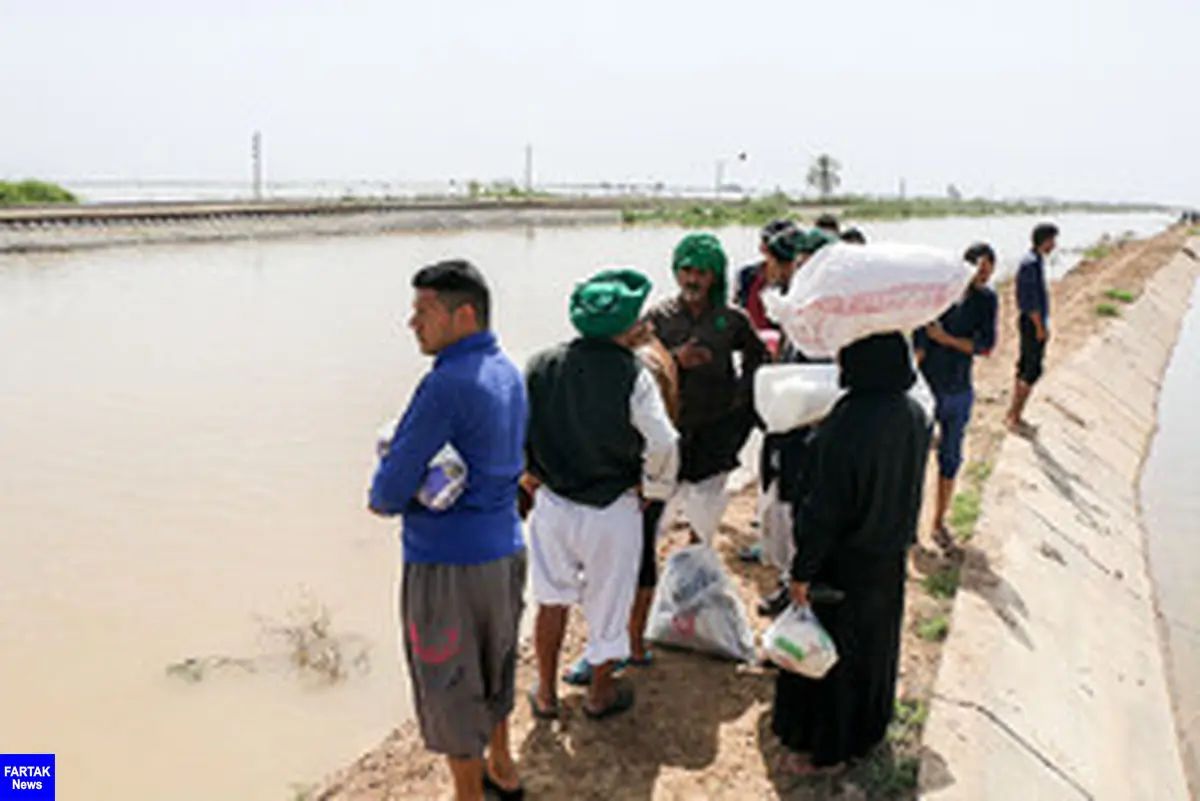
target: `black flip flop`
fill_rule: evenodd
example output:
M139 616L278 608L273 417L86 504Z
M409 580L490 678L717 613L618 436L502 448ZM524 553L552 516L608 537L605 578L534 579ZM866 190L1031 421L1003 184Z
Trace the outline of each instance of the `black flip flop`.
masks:
M594 711L584 705L583 710L587 717L596 721L603 720L620 714L629 710L634 706L635 696L632 686L625 685L618 687L616 696L611 703L601 710Z
M533 717L539 720L554 720L559 718L559 708L556 701L549 709L543 709L538 702L536 687L527 691L527 696Z
M483 784L485 792L490 792L503 801L523 801L525 794L524 787L519 785L514 789L506 789L497 783L491 776L489 771L485 768L483 776Z

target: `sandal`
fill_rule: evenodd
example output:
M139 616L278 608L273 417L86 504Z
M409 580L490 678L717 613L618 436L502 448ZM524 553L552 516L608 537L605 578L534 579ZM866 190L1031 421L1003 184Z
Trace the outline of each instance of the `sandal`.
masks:
M542 708L538 700L536 687L527 691L527 696L533 717L538 720L554 720L558 718L560 712L557 700L548 708Z
M592 681L594 672L592 665L583 657L580 658L563 676L563 681L569 685L579 687L588 686Z
M519 784L515 789L507 789L503 787L496 781L492 777L489 770L485 768L483 775L483 786L486 793L490 793L494 795L502 801L523 801L525 794L523 786Z
M953 536L949 530L944 524L935 528L932 537L935 544L945 552L953 552L958 550L958 546Z
M628 711L634 706L635 696L633 688L627 685L618 686L615 698L607 706L599 710L592 710L585 704L582 711L591 719L597 721L606 719Z

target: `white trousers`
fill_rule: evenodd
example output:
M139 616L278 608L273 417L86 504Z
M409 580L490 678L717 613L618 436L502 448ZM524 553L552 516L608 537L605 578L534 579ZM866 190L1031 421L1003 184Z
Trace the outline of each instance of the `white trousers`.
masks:
M663 517L664 527L681 512L684 519L705 545L713 546L716 534L730 500L730 495L727 488L730 473L725 472L696 483L688 482L680 482L676 491L669 502Z
M763 551L763 562L776 568L785 576L789 574L796 549L794 536L792 504L780 500L778 496L779 481L775 480L759 497L758 510Z
M539 604L560 606L581 605L588 627L588 640L584 656L592 666L630 657L628 622L636 587L642 548L642 516L636 494L626 493L607 507L600 509L576 503L557 495L544 486L538 489L528 523L532 584L535 599Z

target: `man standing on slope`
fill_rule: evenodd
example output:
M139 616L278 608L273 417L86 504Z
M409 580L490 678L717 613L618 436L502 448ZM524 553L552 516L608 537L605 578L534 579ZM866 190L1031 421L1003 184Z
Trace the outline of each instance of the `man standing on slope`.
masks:
M467 261L446 261L421 269L411 281L416 292L410 324L424 354L436 357L432 369L421 381L395 431L371 484L369 506L378 515L403 517L403 574L401 616L416 713L426 747L447 757L458 801L483 799L485 786L503 798L520 799L524 794L510 751L507 721L513 706L519 619L522 613L526 558L516 503L517 484L522 471L527 409L524 381L489 329L490 297L484 277ZM419 491L432 473L426 465L449 444L466 467L465 490L450 505Z
M589 628L585 657L591 668L591 687L583 712L595 720L628 711L634 704L633 688L613 682L614 664L630 657L629 618L636 590L643 549L642 500L664 500L672 494L678 462L677 439L656 381L631 349L642 339L638 318L651 286L649 279L634 270L608 270L577 286L570 300L570 318L580 337L537 354L529 364L526 377L530 411L527 447L528 470L538 484L529 521L534 596L539 605L535 631L538 684L528 695L535 718L557 717L557 669L570 605L581 604Z
M744 312L728 305L726 279L727 258L719 240L711 234L703 233L687 235L674 250L672 266L681 294L656 305L646 315L664 346L671 352L680 370L680 487L677 498L690 527L692 542L712 543L729 500L726 487L730 472L739 465L739 454L753 426L755 417L752 402L754 373L768 358L767 351ZM734 353L741 354L740 372L734 367Z
M1059 232L1056 226L1045 223L1037 226L1032 233L1032 249L1020 262L1016 282L1016 297L1020 315L1019 320L1020 352L1011 405L1006 418L1006 423L1010 431L1027 436L1036 430L1024 420L1023 413L1033 387L1043 374L1045 350L1049 335L1049 295L1045 273L1045 261L1054 250Z
M936 544L944 550L952 549L955 542L945 524L945 518L954 490L956 477L962 462L962 447L974 400L972 369L974 356L989 354L996 342L997 296L988 286L995 264L995 252L988 244L978 242L964 253L964 260L976 265L977 271L961 300L941 315L939 319L914 333L913 344L917 360L935 398L935 417L939 430L937 450L939 471L933 537Z

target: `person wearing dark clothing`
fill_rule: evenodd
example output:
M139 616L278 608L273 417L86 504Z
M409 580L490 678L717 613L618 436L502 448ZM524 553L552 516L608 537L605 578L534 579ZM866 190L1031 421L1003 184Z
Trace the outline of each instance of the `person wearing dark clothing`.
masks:
M770 279L770 274L779 272L796 260L804 236L791 220L776 220L764 227L760 234L760 250L763 260L742 268L738 275L739 286L737 296L738 305L745 310L756 331L763 333L771 331L775 342L779 328L766 314L761 295L765 288L778 284Z
M791 523L804 479L808 448L815 426L803 426L791 431L765 434L760 457L760 494L765 499L760 506L760 517L769 519L769 524L763 527L759 558L780 570L780 586L760 600L757 610L762 616L773 617L781 613L788 604L787 575L792 555L791 542ZM834 240L825 231L815 229L799 237L797 257L791 269L774 271L771 277L773 285L786 292L795 273L816 252ZM777 362L787 364L828 363L833 360L827 358L811 359L788 341L782 345ZM746 553L743 557L749 562L753 555ZM776 485L774 495L770 492L772 484ZM779 509L770 509L771 504L779 505ZM787 530L778 531L779 526L786 526Z
M975 355L988 355L996 343L997 296L987 285L995 266L995 252L989 245L981 243L969 247L963 259L977 266L977 271L961 300L949 309L935 322L913 333L913 347L922 372L935 398L935 418L939 428L938 447L939 478L933 526L934 541L945 550L953 549L954 541L945 524L945 516L954 491L956 477L962 462L962 447L974 400L972 368Z
M670 351L679 370L679 412L680 456L679 489L674 500L681 507L690 527L692 542L712 543L729 498L726 488L729 473L739 465L739 454L754 424L752 397L754 374L769 354L744 312L727 304L726 256L718 239L709 233L687 235L673 251L673 268L681 293L655 306L645 314L663 345ZM734 353L741 354L740 371L735 368Z
M786 774L804 775L837 770L849 759L864 756L884 738L893 713L903 610L907 550L915 542L930 435L925 410L906 393L916 380L906 339L898 333L870 336L839 351L840 382L847 392L817 429L811 448L811 476L796 515L796 554L791 567L791 596L797 606L808 606L810 586L829 586L845 594L838 603L814 603L813 611L836 644L839 662L819 681L781 670L777 682L771 728L787 750L779 769Z
M814 223L814 227L818 230L824 231L830 234L835 238L838 237L840 230L840 225L835 215L826 213L819 216Z
M1042 375L1046 344L1049 337L1049 295L1045 274L1045 261L1055 249L1059 231L1053 224L1040 224L1034 230L1032 236L1033 249L1023 258L1019 266L1016 281L1016 297L1019 310L1018 324L1020 339L1019 358L1011 405L1006 418L1007 427L1015 433L1028 434L1034 430L1024 419L1023 414L1033 387Z
M866 239L864 234L857 228L852 227L841 233L840 238L842 242L853 244L866 244Z

